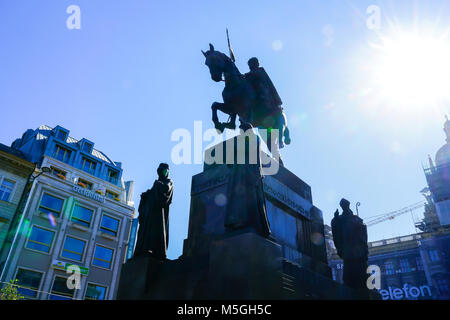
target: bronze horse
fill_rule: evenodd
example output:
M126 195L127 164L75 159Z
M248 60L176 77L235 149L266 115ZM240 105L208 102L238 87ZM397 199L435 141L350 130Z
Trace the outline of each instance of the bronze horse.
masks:
M214 46L210 44L210 48L207 52L201 51L206 59L205 63L208 67L211 75L212 80L216 82L225 81L225 86L222 93L224 103L214 102L211 107L212 109L212 120L217 130L222 133L225 128L236 129L236 117L239 116L240 124L240 128L245 131L253 127L257 127L261 129L268 129L268 137L263 137L269 149L272 152L270 143L266 142L270 140L270 132L274 129L278 129L277 147L284 147L283 138L286 144L290 144L289 130L287 126L286 118L282 109L275 114L269 112L265 112L265 106L258 105L257 100L257 93L251 84L238 69L232 59L225 54L221 52L214 50ZM218 121L217 109L230 116L229 122L223 123Z

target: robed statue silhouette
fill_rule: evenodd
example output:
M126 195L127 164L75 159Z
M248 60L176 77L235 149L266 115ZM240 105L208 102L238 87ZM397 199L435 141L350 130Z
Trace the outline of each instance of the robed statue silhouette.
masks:
M367 272L368 262L367 228L362 219L355 215L350 208L350 202L344 198L339 203L343 211L342 216L337 209L331 222L333 238L338 254L344 261L343 280L347 286L358 289L367 287L366 283L368 276Z
M141 194L141 198L139 206L139 229L134 256L145 255L150 255L157 259L162 260L166 259L166 255L169 241L169 207L171 203L173 194L173 183L169 176L169 166L162 162L157 169L158 178L154 183L152 188Z

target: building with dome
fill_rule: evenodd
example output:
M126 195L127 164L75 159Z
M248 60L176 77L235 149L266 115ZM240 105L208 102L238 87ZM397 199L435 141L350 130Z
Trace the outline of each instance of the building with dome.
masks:
M439 166L444 165L450 162L450 122L447 116L446 117L446 121L444 125L444 131L446 135L446 144L439 149L436 154L435 159L436 166Z
M429 167L424 169L425 174L428 185L429 195L435 206L435 210L439 221L440 226L446 226L450 225L450 121L446 115L446 121L444 125L444 131L446 135L446 144L441 147L437 152L435 158L435 162L429 155Z

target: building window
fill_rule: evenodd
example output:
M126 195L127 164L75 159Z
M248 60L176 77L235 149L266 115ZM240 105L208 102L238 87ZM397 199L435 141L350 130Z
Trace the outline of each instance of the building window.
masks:
M404 273L410 272L411 270L408 259L400 259L400 264L401 272Z
M56 276L54 280L52 288L50 297L48 298L51 300L72 300L74 293L75 289L69 289L67 285L67 278Z
M422 271L424 270L424 268L421 257L416 257L416 260L417 270Z
M71 220L83 226L88 227L90 226L91 220L93 214L93 210L83 207L77 204L74 207L72 214Z
M48 253L50 252L50 250L53 240L55 232L45 229L42 228L35 225L36 226L33 226L29 236L29 238L26 245L26 248L43 252Z
M115 199L119 197L119 195L118 194L108 190L106 190L106 197L111 199Z
M96 245L93 262L92 263L93 265L107 269L111 269L112 260L113 256L113 250L99 245Z
M3 180L0 186L0 200L8 202L10 199L12 192L14 188L15 182L11 181L12 180L3 179Z
M61 255L62 257L78 261L82 261L83 256L86 243L86 241L81 240L68 236L67 236L65 240L63 250Z
M86 153L91 153L92 145L92 144L85 142L83 145L82 151Z
M115 170L108 169L108 181L114 184L117 184L119 175L119 172Z
M51 167L51 174L58 177L63 178L65 178L67 174L66 172L57 168L53 167Z
M92 190L93 189L93 185L92 183L80 178L78 180L78 185L80 185L80 186L89 190Z
M438 287L441 294L444 294L449 292L448 284L446 279L441 279L437 280Z
M49 215L53 215L54 216L59 217L61 212L64 201L63 199L54 196L47 193L44 193L41 199L40 205L39 207L39 211Z
M60 140L65 142L67 138L67 133L61 130L60 129L57 133L57 134L56 138Z
M90 283L88 283L87 290L86 289L85 299L88 300L105 300L106 297L107 287Z
M60 161L67 163L68 163L69 159L70 159L71 151L58 145L56 145L53 157Z
M439 254L438 250L434 249L430 250L429 251L429 255L430 259L432 262L436 262L440 260L439 255Z
M82 170L83 170L93 175L95 172L96 164L95 162L88 159L84 157L82 159Z
M19 288L18 286L18 293L26 297L37 298L37 292L39 289L42 277L43 277L43 273L21 268L19 267L15 277L18 281Z
M120 220L113 218L107 215L103 215L100 228L101 231L111 235L113 236L117 236Z
M385 262L385 267L386 275L391 275L395 274L394 266L392 261L387 261L389 262Z

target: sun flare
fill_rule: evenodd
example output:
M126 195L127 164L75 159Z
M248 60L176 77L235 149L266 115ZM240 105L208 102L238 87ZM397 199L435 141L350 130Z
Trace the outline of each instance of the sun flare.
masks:
M383 99L396 103L410 106L427 106L450 99L450 42L443 37L439 38L410 33L401 33L394 36L388 37L384 36L380 38L379 44L370 44L376 50L376 56L371 74L374 88Z

